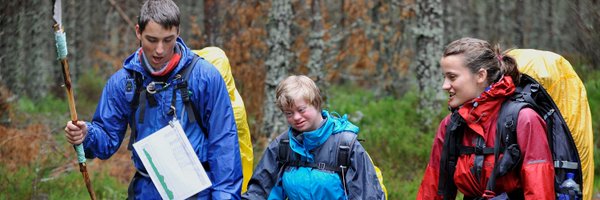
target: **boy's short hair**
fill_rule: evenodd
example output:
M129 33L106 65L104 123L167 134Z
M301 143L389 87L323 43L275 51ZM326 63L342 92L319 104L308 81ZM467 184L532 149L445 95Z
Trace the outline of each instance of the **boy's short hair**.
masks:
M180 18L180 11L177 5L173 1L169 0L147 0L140 9L140 13L138 17L138 24L141 33L145 28L145 27L149 22L151 20L161 25L164 29L169 29L175 26L179 32Z
M303 75L293 75L288 77L279 83L276 89L276 104L280 110L288 109L295 105L295 99L302 98L310 104L319 110L321 110L322 101L319 88L316 86L315 82L308 77Z

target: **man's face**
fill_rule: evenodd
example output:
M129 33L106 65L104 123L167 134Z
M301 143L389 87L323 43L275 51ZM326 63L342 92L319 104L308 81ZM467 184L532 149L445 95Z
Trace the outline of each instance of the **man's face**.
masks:
M154 21L150 20L143 31L142 33L138 26L140 25L136 25L136 34L137 38L141 41L142 49L151 65L155 70L159 70L170 60L174 53L174 47L176 43L176 40L179 34L177 27L171 27L170 29L166 29L162 26Z

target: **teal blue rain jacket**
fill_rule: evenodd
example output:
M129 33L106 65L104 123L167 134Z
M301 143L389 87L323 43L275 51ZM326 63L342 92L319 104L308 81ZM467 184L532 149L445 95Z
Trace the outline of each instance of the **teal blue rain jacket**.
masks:
M357 134L360 129L347 120L345 116L341 118L332 116L327 111L323 111L322 116L327 120L320 128L314 131L301 133L302 143L295 138L299 134L292 129L277 137L266 149L249 183L247 192L241 196L245 199L288 199L293 200L326 199L340 200L351 199L384 199L384 193L377 179L374 167L366 152L359 142L355 141L350 152L351 163L343 181L336 172L306 167L283 166L278 160L279 146L281 138L289 138L291 150L299 156L302 161L318 163L325 163L333 166L337 161L338 144L337 140L344 134ZM344 191L343 182L344 180L347 187L347 196Z

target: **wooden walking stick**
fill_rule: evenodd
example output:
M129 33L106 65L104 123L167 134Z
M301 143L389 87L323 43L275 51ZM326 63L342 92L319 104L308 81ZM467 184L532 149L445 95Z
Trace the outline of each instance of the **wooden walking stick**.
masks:
M53 13L53 18L55 22L54 26L53 26L56 44L57 52L57 59L61 62L64 81L65 87L66 89L71 119L74 125L77 123L77 115L72 87L69 70L69 66L68 61L66 57L68 53L67 49L66 40L66 35L62 28L62 18L61 14L62 10L61 5L61 0L55 0L54 3ZM92 200L96 199L95 193L92 187L90 179L87 171L85 153L84 154L83 144L73 145L77 153L80 171L82 174L89 194Z

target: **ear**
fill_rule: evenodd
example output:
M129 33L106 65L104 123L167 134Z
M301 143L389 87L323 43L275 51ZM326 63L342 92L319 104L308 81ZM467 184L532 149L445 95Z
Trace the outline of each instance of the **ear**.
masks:
M487 77L487 71L485 69L481 68L480 68L476 74L476 80L478 84L486 84L486 85L488 84Z
M142 39L142 37L139 25L137 23L135 27L136 33L136 37L139 38L137 39L141 41Z

